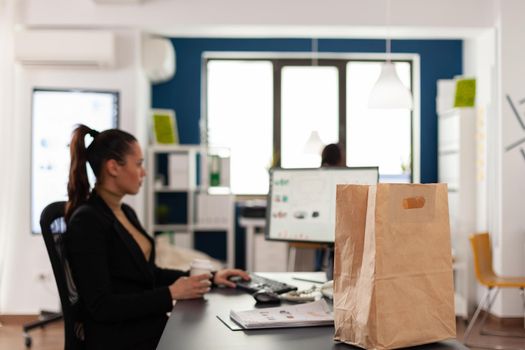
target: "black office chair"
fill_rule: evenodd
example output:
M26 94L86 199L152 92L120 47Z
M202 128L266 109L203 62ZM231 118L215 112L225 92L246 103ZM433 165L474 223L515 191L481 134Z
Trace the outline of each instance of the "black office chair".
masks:
M47 324L63 318L64 322L65 350L71 350L84 349L83 330L80 315L77 290L72 278L67 258L65 254L64 240L66 231L66 227L64 219L65 207L65 202L55 202L48 205L41 214L40 223L42 234L51 263L61 302L62 311L59 315L23 326L26 347L31 347L31 338L28 333L29 330L39 327L43 327Z

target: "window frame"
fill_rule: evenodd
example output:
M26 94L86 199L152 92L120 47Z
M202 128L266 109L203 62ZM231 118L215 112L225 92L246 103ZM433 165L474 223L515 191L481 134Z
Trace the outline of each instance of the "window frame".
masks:
M204 52L202 56L201 93L201 126L207 131L207 67L207 63L212 60L268 61L273 64L273 142L274 166L281 167L281 122L282 118L281 111L281 86L282 68L288 66L333 66L338 69L339 87L339 94L338 98L339 104L339 129L338 133L340 145L346 150L346 117L347 111L346 100L347 74L346 67L349 62L384 62L388 59L386 53L315 53L315 58L311 52L292 53L272 52ZM414 101L414 106L411 112L411 183L420 183L420 61L419 54L411 53L407 54L397 53L391 53L389 59L393 62L406 62L410 65L411 81L411 90ZM206 146L209 140L200 140Z

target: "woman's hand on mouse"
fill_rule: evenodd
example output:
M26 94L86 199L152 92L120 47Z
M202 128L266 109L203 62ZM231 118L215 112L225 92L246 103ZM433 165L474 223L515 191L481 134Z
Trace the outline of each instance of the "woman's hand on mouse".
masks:
M188 299L201 298L206 293L210 291L211 283L210 279L212 275L206 274L201 274L188 277L182 277L178 279L172 284L169 287L172 299L177 300Z
M250 280L250 278L249 274L245 271L238 269L225 269L223 270L219 270L215 275L213 280L214 284L219 285L223 285L231 288L235 288L236 284L228 279L229 278L233 276L239 276L243 279L246 280Z

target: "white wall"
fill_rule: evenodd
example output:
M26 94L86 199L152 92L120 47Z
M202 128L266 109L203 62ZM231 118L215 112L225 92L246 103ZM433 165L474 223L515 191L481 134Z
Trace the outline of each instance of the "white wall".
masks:
M477 82L476 101L477 116L476 131L477 152L476 167L476 228L476 232L494 232L498 218L494 214L498 212L496 207L498 172L494 152L488 151L497 149L495 134L489 131L496 130L499 118L498 109L499 101L497 97L498 91L497 68L496 29L489 29L476 37L464 41L463 54L464 64L463 68L465 76L476 77ZM481 299L486 289L480 287L474 277L473 264L469 264L471 270L468 274L468 292L471 310L477 306L477 302ZM464 245L468 250L469 261L472 261L472 255L469 243ZM487 211L490 203L491 212Z
M476 176L477 190L477 232L485 231L488 229L487 206L487 179L489 174L487 174L487 122L497 119L497 110L494 106L496 102L494 97L497 92L496 61L496 33L495 29L488 29L474 38L464 41L463 50L463 66L464 76L475 77L477 84L476 97L477 119L477 142L478 146L477 159L477 172Z
M7 255L7 244L11 235L8 233L16 230L16 223L9 219L15 213L12 202L16 194L14 190L15 173L8 170L10 162L13 156L13 144L14 138L9 126L12 122L12 116L14 113L14 94L13 94L14 78L13 28L16 18L15 12L14 0L0 0L0 51L2 54L0 56L0 157L3 161L3 171L0 171L0 210L0 286L5 284L2 277L5 270L5 259L1 259ZM0 314L4 311L0 303Z
M497 3L495 10L494 28L470 40L465 41L464 50L464 67L465 75L476 76L478 85L476 103L480 111L478 139L482 143L478 150L478 186L477 231L490 231L493 249L493 261L496 272L502 275L515 276L525 275L525 223L523 219L525 184L525 159L520 153L519 147L509 152L505 152L505 147L525 137L525 131L521 128L506 99L509 93L522 113L524 112L517 102L525 97L525 69L523 65L525 55L520 44L525 30L525 25L518 14L525 12L525 2L518 0L506 0ZM523 307L522 300L517 290L505 290L495 302L492 312L502 317L523 317ZM481 300L486 288L479 287L474 289L477 293L477 301ZM521 115L525 122L525 114Z
M120 91L120 127L136 135L142 145L146 146L146 108L150 105L149 96L149 85L141 69L141 32L134 30L121 30L117 32L117 68L109 70L29 68L17 65L15 76L15 98L17 109L2 126L8 128L7 132L12 136L10 150L14 155L9 163L9 173L17 179L8 193L6 200L8 204L0 208L0 212L11 210L7 225L10 229L3 231L7 236L4 274L0 288L0 310L4 313L36 313L43 308L58 310L58 297L51 269L41 236L33 236L30 232L30 162L31 92L34 87L51 88L79 88L115 90ZM141 217L144 211L144 198L142 193L128 200ZM47 277L45 281L38 281L39 274Z
M499 216L499 220L495 220L494 232L495 242L494 242L496 270L503 275L516 276L525 275L525 221L523 220L525 203L525 158L520 152L519 147L506 153L505 147L525 137L525 131L521 128L506 99L508 93L516 103L525 97L525 64L525 52L522 45L525 25L520 15L525 12L525 2L518 0L506 0L500 2L499 17L497 22L498 38L499 83L498 106L499 123L496 135L499 139L494 150L500 170L500 181L495 182L499 188L495 211ZM522 303L518 292L513 290L505 293L496 302L496 313L500 315L512 316L523 316ZM517 104L522 120L525 119L522 106Z

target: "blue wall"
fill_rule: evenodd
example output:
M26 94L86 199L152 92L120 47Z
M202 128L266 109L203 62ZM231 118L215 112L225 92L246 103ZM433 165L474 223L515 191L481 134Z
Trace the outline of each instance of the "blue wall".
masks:
M192 144L199 143L199 131L201 79L201 56L204 51L236 51L311 52L311 39L237 39L173 38L172 42L175 48L177 57L175 77L171 81L153 86L152 93L152 108L173 108L176 112L180 138L182 144ZM402 53L416 53L420 55L421 99L421 183L437 182L437 118L435 105L436 79L449 79L462 73L462 40L395 40L392 44L392 51ZM385 51L385 40L319 39L317 49L321 52L372 53L381 53Z

